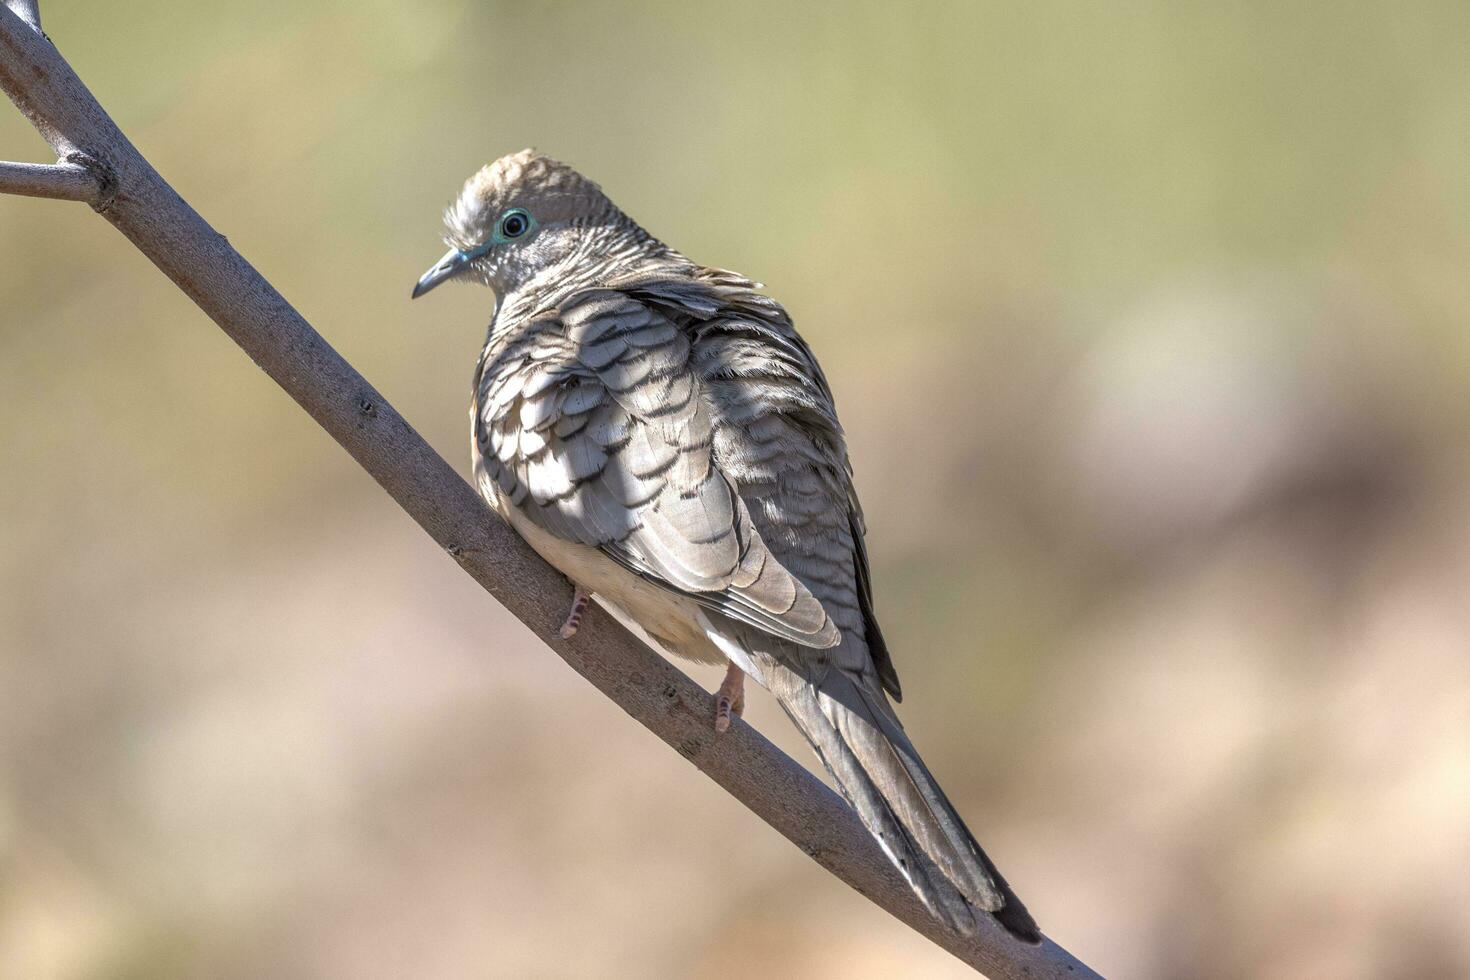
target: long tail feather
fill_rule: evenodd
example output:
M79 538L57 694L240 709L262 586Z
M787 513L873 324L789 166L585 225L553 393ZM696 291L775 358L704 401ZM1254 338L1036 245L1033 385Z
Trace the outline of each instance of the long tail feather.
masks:
M973 837L924 764L880 691L845 671L833 667L816 685L778 663L763 664L764 681L792 720L812 744L846 798L921 899L937 915L967 935L975 930L975 910L987 912L1016 937L1032 943L1041 940L1036 923Z

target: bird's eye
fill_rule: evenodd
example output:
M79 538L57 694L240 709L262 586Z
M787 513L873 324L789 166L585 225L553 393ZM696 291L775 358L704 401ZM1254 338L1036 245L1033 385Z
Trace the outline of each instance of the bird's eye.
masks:
M521 237L531 230L532 222L528 213L521 209L517 208L507 211L501 218L499 224L499 231L501 238L509 240Z

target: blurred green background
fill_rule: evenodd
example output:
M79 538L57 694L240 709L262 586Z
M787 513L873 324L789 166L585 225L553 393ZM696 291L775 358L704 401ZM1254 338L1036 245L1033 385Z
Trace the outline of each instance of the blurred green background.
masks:
M530 144L582 168L649 229L696 259L757 276L786 304L823 360L847 425L870 529L879 612L905 684L904 719L959 807L1048 931L1105 974L1123 977L1458 977L1470 975L1470 119L1470 7L1463 3L624 4L393 2L48 3L47 31L146 156L452 461L466 468L468 379L492 306L486 290L444 290L410 306L408 288L440 252L438 214L465 176L488 160ZM963 969L820 870L585 685L456 568L324 434L123 239L81 205L0 197L0 972L4 978L964 976ZM0 106L0 158L46 160L46 148L17 113ZM749 716L805 762L811 757L763 695Z

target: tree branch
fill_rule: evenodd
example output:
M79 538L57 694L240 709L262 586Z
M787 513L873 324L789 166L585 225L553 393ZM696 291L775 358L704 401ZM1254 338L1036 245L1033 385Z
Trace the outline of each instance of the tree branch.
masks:
M50 165L6 162L0 160L0 193L94 203L99 199L100 184L91 171L80 165L64 162Z
M717 738L712 731L713 702L705 691L599 610L592 609L573 640L555 639L571 587L483 505L476 493L413 429L287 302L281 295L165 182L116 126L48 40L12 9L34 10L34 4L8 0L0 10L0 85L64 160L81 151L88 165L64 164L32 170L12 164L0 169L0 189L88 200L325 429L465 570L581 675L828 870L883 908L968 964L996 978L1096 977L1090 969L1049 940L1036 947L1018 942L985 917L979 937L968 939L951 931L923 908L840 797L743 722ZM82 196L83 174L91 181L90 196Z
M3 5L11 10L34 30L40 33L41 29L37 0L4 0Z

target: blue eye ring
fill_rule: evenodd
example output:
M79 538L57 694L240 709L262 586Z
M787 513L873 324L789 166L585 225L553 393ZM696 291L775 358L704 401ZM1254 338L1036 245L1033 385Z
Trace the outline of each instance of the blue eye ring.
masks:
M507 242L523 238L534 230L535 226L534 220L528 212L521 208L511 208L502 214L496 225L495 237L498 241Z

